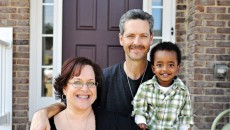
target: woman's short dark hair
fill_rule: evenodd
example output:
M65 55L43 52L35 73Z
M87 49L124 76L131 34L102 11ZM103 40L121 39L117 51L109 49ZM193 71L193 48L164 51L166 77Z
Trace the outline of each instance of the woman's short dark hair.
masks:
M84 57L73 57L75 58L70 58L65 61L62 66L61 73L60 75L55 78L54 87L55 91L55 95L56 99L62 99L60 100L66 104L65 98L64 100L63 97L63 89L67 84L69 80L75 76L79 76L81 73L82 68L86 65L88 65L92 67L95 75L95 79L97 83L98 81L97 92L97 98L93 104L93 108L98 107L100 104L101 95L102 81L102 71L99 65L93 62L89 59Z

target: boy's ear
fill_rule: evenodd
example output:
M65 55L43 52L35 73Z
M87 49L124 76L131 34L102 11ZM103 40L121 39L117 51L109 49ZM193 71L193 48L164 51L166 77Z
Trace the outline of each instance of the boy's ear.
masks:
M155 69L154 65L151 65L152 71L154 73L155 73Z
M179 73L180 67L182 65L178 65L177 68L177 73Z

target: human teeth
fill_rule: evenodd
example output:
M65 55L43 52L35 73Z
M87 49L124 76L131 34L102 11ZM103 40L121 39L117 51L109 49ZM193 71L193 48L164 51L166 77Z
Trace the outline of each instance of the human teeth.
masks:
M84 95L86 96L82 95L78 96L80 95L77 96L80 98L88 98L90 96Z

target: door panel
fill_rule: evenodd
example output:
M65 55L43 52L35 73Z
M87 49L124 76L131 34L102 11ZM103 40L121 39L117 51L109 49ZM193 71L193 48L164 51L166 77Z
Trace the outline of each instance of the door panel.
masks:
M87 57L99 64L103 68L119 62L124 60L125 58L123 49L120 45L118 37L119 29L118 25L121 15L125 12L130 9L137 8L142 9L142 0L89 0L91 1L85 0L64 0L63 7L63 46L63 51L62 49L63 56L62 61L66 60L67 58L76 56L77 57L82 56Z

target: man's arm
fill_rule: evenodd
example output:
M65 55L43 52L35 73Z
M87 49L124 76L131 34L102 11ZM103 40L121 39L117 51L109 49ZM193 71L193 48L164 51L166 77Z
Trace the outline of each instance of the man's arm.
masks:
M62 103L57 103L53 104L45 108L41 109L34 113L31 124L30 129L31 130L50 130L50 126L48 118L49 118L55 115L66 108L66 106Z

